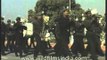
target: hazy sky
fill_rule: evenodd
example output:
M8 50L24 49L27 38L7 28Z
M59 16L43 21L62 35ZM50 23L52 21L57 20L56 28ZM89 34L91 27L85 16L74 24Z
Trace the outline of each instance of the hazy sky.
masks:
M5 20L6 22L9 17L10 19L15 20L17 16L21 16L22 18L27 17L28 13L29 8L30 9L34 9L35 5L37 1L38 0L1 0L1 10L2 16L5 16ZM83 9L87 10L89 8L93 8L91 9L96 8L97 9L99 13L103 15L105 12L105 0L76 0L76 2L80 4Z
M105 14L105 7L106 3L105 5L105 0L76 0L76 2L80 4L83 9L87 10L89 8L94 9L95 7L98 11L98 13L103 14L101 15Z

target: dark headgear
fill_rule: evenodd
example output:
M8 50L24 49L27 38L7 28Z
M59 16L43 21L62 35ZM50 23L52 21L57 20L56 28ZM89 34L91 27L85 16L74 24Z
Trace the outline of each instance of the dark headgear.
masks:
M69 9L65 9L61 12L66 12L64 11L70 12Z
M11 22L10 18L8 21L7 19L7 22Z
M4 17L1 17L1 20L4 20Z
M21 20L21 19L22 18L18 17L17 16L16 21Z
M82 18L81 14L79 17L78 15L78 18Z
M100 18L102 16L95 14L91 16L95 18Z
M87 14L91 14L91 10L88 10L84 13Z
M37 13L36 16L40 16L44 15L40 12L41 13Z

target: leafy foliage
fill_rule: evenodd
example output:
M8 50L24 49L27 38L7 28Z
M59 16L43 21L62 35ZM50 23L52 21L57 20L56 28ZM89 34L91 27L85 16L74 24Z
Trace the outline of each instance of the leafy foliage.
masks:
M66 9L69 5L69 0L38 0L35 7L35 11L31 10L28 11L28 16L34 17L34 15L35 17L37 13L41 13L44 12L44 15L48 15L50 18L48 23L49 27L53 27L55 24L54 20L56 19L56 18L65 7ZM80 7L82 6L74 1L76 0L71 0L71 15L69 15L73 17L72 18L78 17L82 15L82 13L86 12ZM102 17L101 24L103 28L103 31L105 31L105 24L106 26L105 20L105 16L103 16L99 15ZM102 38L100 39L104 39L104 33L102 33L101 36Z

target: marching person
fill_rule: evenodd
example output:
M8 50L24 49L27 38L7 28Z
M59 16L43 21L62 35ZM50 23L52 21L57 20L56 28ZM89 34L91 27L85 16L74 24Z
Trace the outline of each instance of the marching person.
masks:
M7 32L6 30L7 36L8 44L10 51L10 52L14 52L14 33L13 26L11 20L8 20L7 23Z
M100 45L101 47L101 42L100 37L103 30L103 29L100 23L99 22L99 17L100 19L99 15L95 14L91 17L93 17L93 22L95 25L95 40L98 42L96 44L97 48L96 46L97 51L96 49L97 55L102 56L104 56L103 50L102 52Z
M101 44L100 39L100 34L102 31L102 29L99 23L98 22L98 18L97 20L95 16L91 14L91 11L87 11L85 12L86 20L85 19L84 24L87 30L86 36L88 41L88 48L91 55L90 59L91 58L94 60L98 60L98 56L97 55L98 53L102 54L102 52L100 46L100 42Z
M17 17L16 20L17 21L14 26L15 32L15 42L16 40L15 47L15 54L17 57L19 52L21 58L22 57L24 56L22 55L24 50L24 43L23 32L24 28L26 31L27 28L26 27L22 25L21 20L21 18L19 17Z
M83 39L84 37L84 25L82 20L82 16L81 15L78 19L78 21L75 21L74 30L73 37L74 35L74 41L72 49L71 47L73 54L77 56L79 52L83 57L83 55L85 50L84 47Z
M63 10L62 14L59 16L58 17L55 21L56 23L55 31L56 39L56 44L55 48L56 56L68 56L69 54L69 49L68 45L69 43L70 29L70 24L69 15L69 11L70 10L67 9Z
M0 35L1 39L0 38L1 41L1 53L2 55L6 55L5 50L5 43L6 31L6 24L4 22L4 17L1 17L1 24L0 28L1 26L0 32L1 30L1 37Z
M43 25L43 18L42 14L40 14L38 13L35 18L30 21L32 23L33 23L34 28L33 26L34 31L33 29L34 34L33 32L33 37L34 43L38 43L34 46L34 58L35 60L39 52L41 52L43 56L47 55L46 49L44 44L43 43L41 39L41 37L40 33L42 33Z

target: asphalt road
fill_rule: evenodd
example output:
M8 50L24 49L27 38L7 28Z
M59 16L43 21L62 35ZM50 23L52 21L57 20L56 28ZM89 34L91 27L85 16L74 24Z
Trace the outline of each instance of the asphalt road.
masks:
M90 57L86 56L88 57L76 57L74 58L71 56L63 58L65 57L59 57L45 56L44 59L42 55L38 55L37 59L36 60L59 60L57 59L62 60L92 60L88 58ZM28 55L21 58L20 57L16 57L14 53L10 53L4 56L1 56L1 60L34 60L33 58L33 54L28 54ZM99 56L98 59L99 60L106 60L104 55L103 57L101 56ZM51 53L49 54L55 54L53 53L55 52Z
M54 49L47 49L47 51L48 51L50 56L45 56L44 59L42 55L38 55L37 59L35 60L91 60L93 59L89 59L88 55L87 57L77 57L73 58L72 56L66 57L65 58L63 57L58 58L60 57L53 57L50 55L55 54ZM20 57L16 57L14 53L8 53L7 51L8 54L4 56L1 55L1 60L34 60L32 51L34 50L32 48L31 50L30 48L29 53L28 55L21 58ZM98 56L98 60L106 60L104 55L103 57L101 57L103 56ZM52 44L51 42L51 44L53 48L55 44Z

